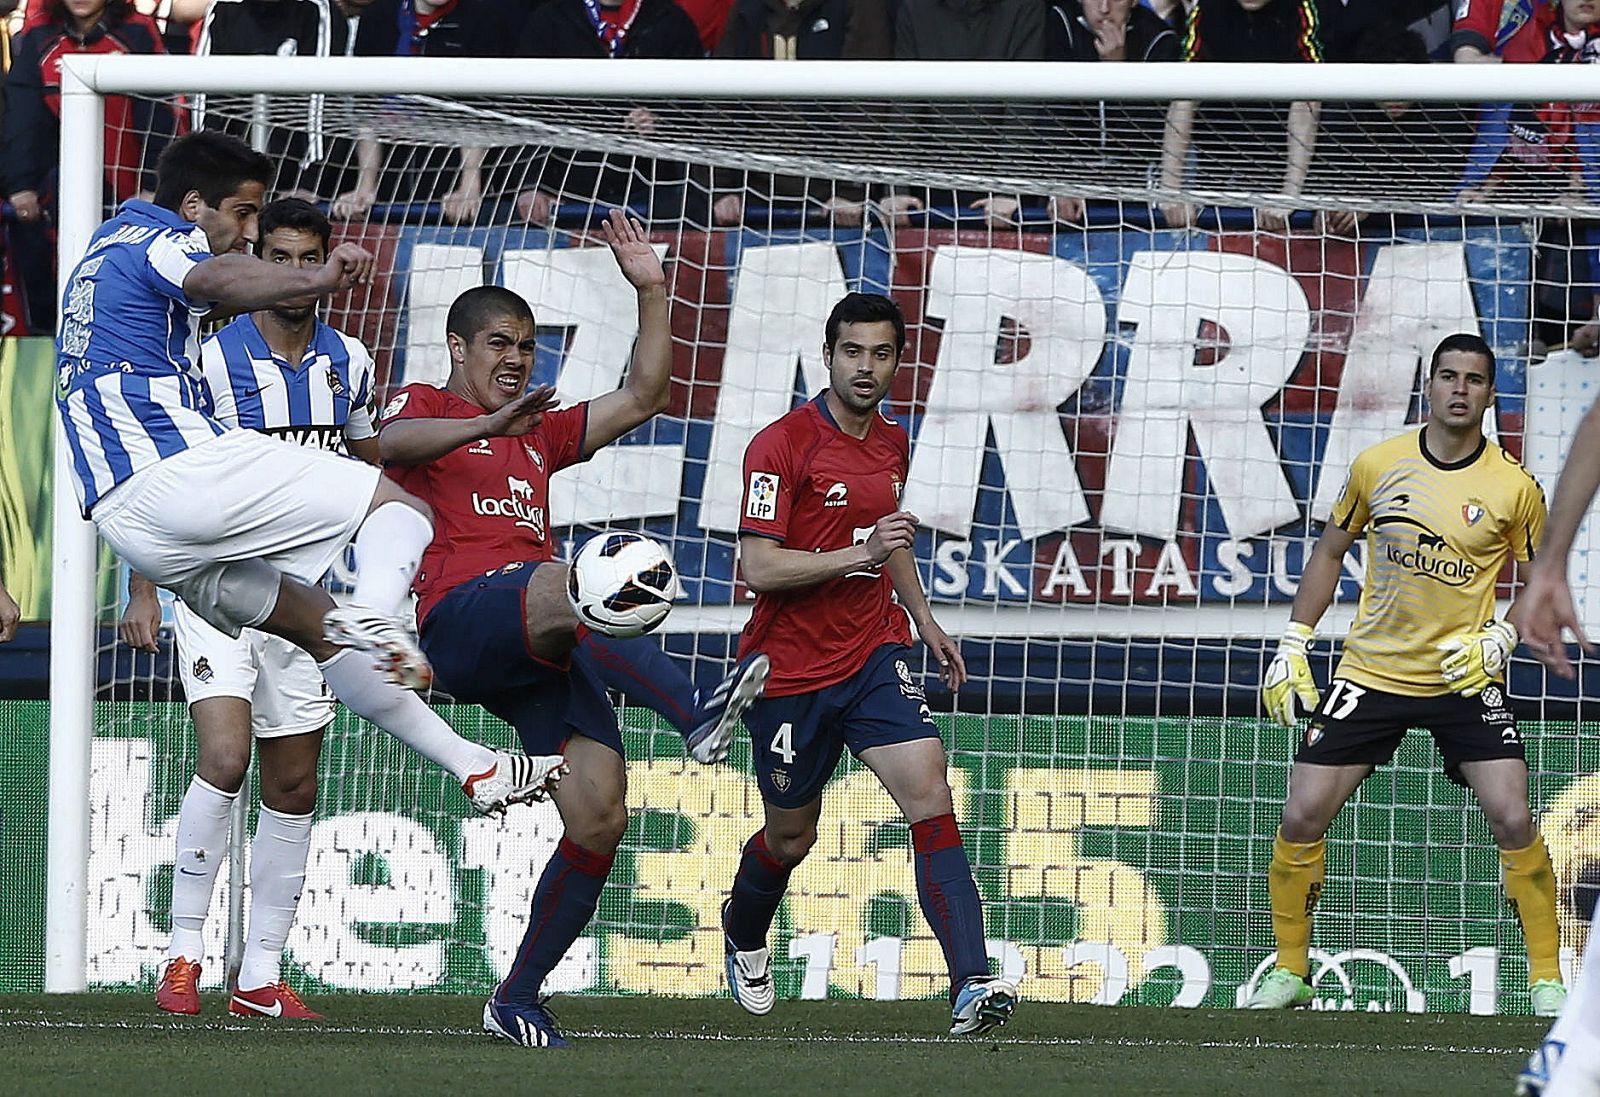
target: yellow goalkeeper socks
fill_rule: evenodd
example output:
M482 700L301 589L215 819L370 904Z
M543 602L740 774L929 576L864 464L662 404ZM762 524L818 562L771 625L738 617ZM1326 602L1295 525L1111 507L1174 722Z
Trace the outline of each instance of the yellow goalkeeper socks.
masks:
M1499 851L1506 894L1522 926L1530 965L1530 983L1545 980L1561 980L1558 958L1559 940L1554 872L1543 835L1536 835L1535 840L1524 849Z
M1273 930L1278 950L1277 965L1306 978L1309 973L1308 953L1312 914L1323 888L1325 857L1325 839L1309 843L1296 843L1286 840L1279 831L1275 838L1268 882L1272 913Z

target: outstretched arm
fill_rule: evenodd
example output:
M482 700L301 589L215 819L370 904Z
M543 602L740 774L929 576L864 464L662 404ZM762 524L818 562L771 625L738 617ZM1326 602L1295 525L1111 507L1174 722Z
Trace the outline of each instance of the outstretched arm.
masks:
M640 223L615 209L601 226L620 270L638 293L639 334L630 366L623 387L590 401L583 448L586 458L667 408L671 376L671 338L665 272Z
M398 419L383 425L376 439L381 463L388 465L414 465L427 463L476 440L490 437L526 435L541 421L544 413L556 406L555 388L549 385L540 385L494 412L470 418L424 418Z
M213 256L195 265L182 280L183 293L192 300L213 303L213 314L232 314L275 306L287 302L333 293L370 280L375 258L364 249L352 244L342 244L332 250L323 266L299 268L268 262L241 254Z

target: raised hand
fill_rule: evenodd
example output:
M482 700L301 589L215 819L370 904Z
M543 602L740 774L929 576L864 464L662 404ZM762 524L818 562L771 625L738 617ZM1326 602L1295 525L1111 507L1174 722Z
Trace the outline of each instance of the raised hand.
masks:
M639 222L618 209L613 209L602 224L602 232L624 277L639 291L665 286L666 278L662 264Z

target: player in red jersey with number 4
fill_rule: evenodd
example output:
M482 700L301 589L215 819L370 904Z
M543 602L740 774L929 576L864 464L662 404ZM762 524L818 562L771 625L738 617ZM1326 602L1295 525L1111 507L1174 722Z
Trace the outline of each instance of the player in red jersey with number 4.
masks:
M910 461L906 431L879 411L900 361L907 327L898 306L885 296L851 293L836 305L826 323L824 353L830 380L828 390L761 431L746 450L739 553L745 582L756 594L754 613L741 638L740 657L764 652L772 664L765 695L745 712L766 825L748 840L723 915L729 987L741 1007L760 1016L775 1003L766 936L794 869L814 845L823 789L846 746L877 776L909 822L919 904L942 948L951 976L952 1034L979 1034L1007 1021L1017 1002L1016 987L989 974L980 901L953 809L945 752L923 694L908 666L911 641L906 610L941 666L941 678L953 692L965 682L966 669L957 645L933 619L911 552L918 521L898 505Z

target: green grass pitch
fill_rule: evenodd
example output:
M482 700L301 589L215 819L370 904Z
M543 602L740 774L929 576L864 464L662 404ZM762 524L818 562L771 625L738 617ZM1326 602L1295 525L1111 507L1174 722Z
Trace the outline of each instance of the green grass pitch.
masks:
M554 1002L564 1028L579 1042L573 1051L528 1050L490 1039L479 1031L482 999L457 997L319 997L311 1005L328 1013L327 1022L297 1025L228 1018L223 998L208 995L200 1018L174 1018L158 1013L145 995L108 994L72 996L0 996L0 1094L188 1095L273 1093L293 1096L534 1093L562 1097L654 1095L867 1095L960 1093L976 1086L990 1094L1311 1095L1509 1095L1522 1060L1549 1023L1529 1018L1317 1012L1265 1014L1230 1011L1022 1004L1012 1024L982 1040L941 1036L939 1002L781 1002L769 1018L747 1018L728 1000L568 998Z

